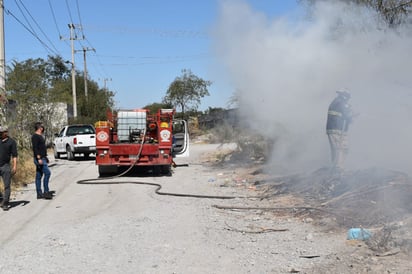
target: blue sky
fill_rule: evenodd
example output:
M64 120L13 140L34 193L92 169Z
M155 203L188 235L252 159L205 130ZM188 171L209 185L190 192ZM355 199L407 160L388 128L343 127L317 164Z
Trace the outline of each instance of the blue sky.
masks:
M215 0L176 0L172 1L162 0L124 0L120 1L96 0L29 0L4 0L6 66L13 60L22 61L31 58L45 58L49 55L60 54L65 60L71 60L70 35L68 24L72 23L83 28L78 30L79 39L84 35L85 39L75 41L76 56L75 61L77 70L83 70L84 66L82 48L95 49L95 51L87 51L87 66L89 77L102 87L106 85L109 89L116 92L115 100L117 108L138 108L154 102L160 102L171 82L180 75L182 69L190 69L195 75L213 82L209 89L211 96L204 98L200 109L204 110L210 107L227 107L227 103L235 88L221 71L219 59L214 55L211 46L215 41L211 40L210 31L217 19L220 5L223 1ZM283 16L296 8L296 0L246 0L244 1L253 10L269 18Z

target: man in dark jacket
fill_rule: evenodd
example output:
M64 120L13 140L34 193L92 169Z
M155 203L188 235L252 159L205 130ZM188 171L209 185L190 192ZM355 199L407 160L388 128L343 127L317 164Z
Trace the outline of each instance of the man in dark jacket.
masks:
M331 158L333 167L342 171L344 162L348 149L347 133L349 125L352 121L352 113L351 108L348 102L350 98L350 94L346 91L337 91L337 96L332 102L329 106L327 118L326 132L327 132L331 150Z
M37 196L37 199L53 199L53 193L49 191L49 183L51 172L48 166L47 150L44 137L43 135L45 130L44 125L40 122L35 122L35 131L31 138L33 151L34 163L36 167L36 175L35 180ZM42 187L41 181L43 177L43 192Z
M4 185L4 191L3 200L0 207L4 210L8 210L10 207L9 201L11 192L11 177L16 173L17 165L17 155L18 157L17 149L17 145L15 141L8 136L8 128L0 126L0 135L1 139L0 144L0 174L2 178Z

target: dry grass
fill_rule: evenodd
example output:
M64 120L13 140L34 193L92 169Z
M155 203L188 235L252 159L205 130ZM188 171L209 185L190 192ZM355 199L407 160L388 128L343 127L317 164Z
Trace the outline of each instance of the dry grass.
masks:
M13 176L12 181L12 188L14 189L18 189L21 187L33 182L35 177L35 166L33 162L33 158L32 153L31 151L20 151L18 161L16 174Z
M15 191L28 184L34 182L35 174L35 167L33 161L32 152L30 151L19 151L19 155L17 165L17 170L16 174L12 177L12 191ZM3 192L4 188L4 186L2 182L0 185L1 192Z

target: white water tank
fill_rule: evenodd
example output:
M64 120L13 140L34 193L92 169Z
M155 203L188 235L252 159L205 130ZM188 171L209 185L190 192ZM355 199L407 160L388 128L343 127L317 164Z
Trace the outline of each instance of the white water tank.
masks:
M129 142L129 137L131 132L135 132L140 130L143 131L146 127L146 118L147 114L146 110L122 110L118 112L118 116L117 114L118 120L117 128L118 140L121 142Z

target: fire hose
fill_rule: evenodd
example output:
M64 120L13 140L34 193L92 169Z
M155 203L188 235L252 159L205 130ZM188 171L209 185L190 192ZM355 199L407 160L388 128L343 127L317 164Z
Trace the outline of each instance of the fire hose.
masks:
M135 161L128 169L121 173L117 175L109 177L101 178L84 179L76 182L77 184L88 185L103 185L122 184L126 184L147 185L156 187L154 192L159 195L166 196L193 198L216 199L234 199L238 198L247 199L260 199L267 198L264 196L229 196L211 195L193 194L181 193L161 192L162 185L157 183L152 183L140 181L106 181L108 180L118 178L123 176L129 172L137 163L140 157L142 151L145 138L146 134L146 129L143 134L142 142ZM318 211L331 214L337 215L327 210L315 207L254 207L232 206L213 205L213 207L220 209L227 210L253 210L276 211L283 210L290 211L301 210Z
M146 134L146 130L144 130L143 135L142 141L136 158L132 165L123 172L117 175L109 177L101 178L96 178L86 179L80 180L76 182L77 184L88 185L102 185L125 184L147 185L156 187L154 191L157 195L192 198L215 199L219 199L224 200L240 198L241 199L261 199L268 198L265 196L231 196L209 195L195 194L181 193L161 192L162 185L157 183L153 183L141 181L109 181L107 180L119 178L123 176L129 172L134 166L136 166L141 155ZM252 210L275 211L316 211L338 216L339 214L332 212L328 210L317 207L306 206L302 207L261 207L235 206L215 205L211 206L218 209L227 210ZM187 165L177 165L173 162L173 167L182 166L189 166ZM352 219L347 217L345 219ZM339 216L341 217L345 218L344 216Z
M133 163L128 169L121 173L117 175L109 177L101 178L84 179L76 182L77 184L81 184L85 185L87 184L92 185L127 184L131 184L156 186L155 193L159 195L181 197L199 198L214 199L225 199L246 198L262 198L253 196L250 197L246 196L221 196L211 195L189 194L177 193L163 192L159 192L162 187L161 184L145 182L141 181L109 181L107 180L118 178L123 176L129 172L137 163L140 157L142 151L145 138L146 134L146 130L144 130L141 145L137 155L136 159Z

